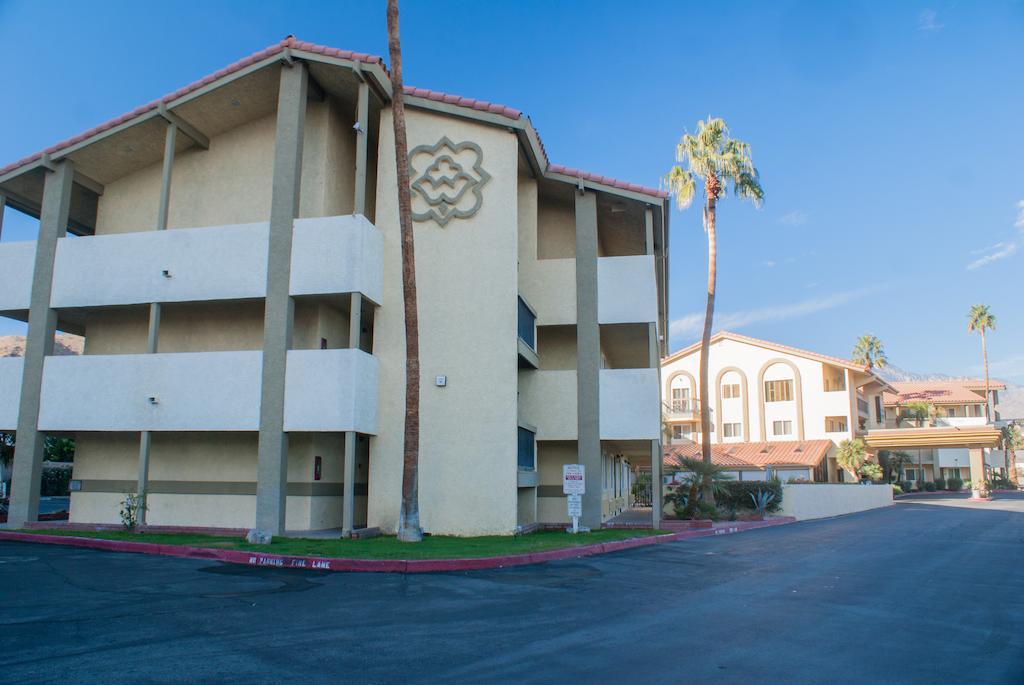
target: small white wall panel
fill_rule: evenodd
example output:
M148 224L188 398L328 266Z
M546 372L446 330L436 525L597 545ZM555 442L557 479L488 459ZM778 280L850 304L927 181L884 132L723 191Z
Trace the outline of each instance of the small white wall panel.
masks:
M22 378L23 374L23 358L0 358L0 430L11 431L16 430L19 411Z
M382 302L383 254L383 235L361 214L342 216L296 219L293 241L290 290L292 295L360 292L376 304Z
M659 439L661 430L661 411L658 369L601 369L600 374L600 432L602 440Z
M14 242L0 244L0 311L12 311L25 310L29 308L34 268L36 242Z
M598 319L601 324L657 322L658 313L658 301L654 257L650 255L607 257L598 259Z
M378 408L379 364L377 359L368 353L354 349L333 350L293 350L288 352L285 397L285 431L355 431L367 434L376 434L378 430Z

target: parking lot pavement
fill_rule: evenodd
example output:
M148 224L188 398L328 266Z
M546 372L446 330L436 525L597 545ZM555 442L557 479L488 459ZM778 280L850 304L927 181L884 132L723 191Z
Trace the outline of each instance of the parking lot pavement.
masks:
M731 683L931 683L952 678L973 683L1024 683L1024 500L1009 496L985 506L913 502L845 517L663 545L596 557L494 571L408 576L297 571L19 543L0 543L0 623L4 644L3 675L8 682L246 681L379 682L548 682L553 681Z

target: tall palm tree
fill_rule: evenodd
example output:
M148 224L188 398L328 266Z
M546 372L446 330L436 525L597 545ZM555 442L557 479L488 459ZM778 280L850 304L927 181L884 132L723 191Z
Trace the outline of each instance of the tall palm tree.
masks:
M418 506L419 411L420 373L418 338L418 320L414 241L412 225L408 149L405 121L398 0L388 0L387 7L388 40L391 65L392 109L398 193L398 203L400 227L406 358L405 420L402 492L398 529L398 539L407 542L418 542L422 540Z
M976 304L971 307L968 316L968 323L967 328L969 332L978 331L981 336L985 377L985 402L986 419L991 421L989 370L986 341L986 330L996 330L996 318L991 312L988 305Z
M717 266L717 246L716 225L718 200L726 195L727 187L731 182L736 198L751 200L758 208L765 198L758 171L753 164L749 145L731 137L724 119L710 117L705 121L698 121L696 135L685 134L677 146L676 158L679 163L670 169L665 180L680 209L689 207L697 192L698 180L702 180L704 196L703 221L708 238L708 271L706 308L701 347L700 370L700 390L702 458L709 465L712 459L710 438L711 424L708 382L708 364L716 288ZM707 501L714 503L713 488L709 485L704 488L704 496Z
M852 357L854 362L861 364L867 367L869 371L875 368L883 368L888 364L882 342L875 336L871 334L866 334L859 337L853 349Z

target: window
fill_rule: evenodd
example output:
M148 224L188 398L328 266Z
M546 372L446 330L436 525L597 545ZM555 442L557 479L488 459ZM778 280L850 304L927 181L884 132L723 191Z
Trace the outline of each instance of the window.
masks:
M518 431L518 466L519 470L531 471L535 470L535 433L519 426Z
M904 473L904 480L911 481L917 481L917 469L906 469Z
M690 405L689 401L690 393L690 388L686 387L677 387L672 389L672 411L685 412L690 411Z
M956 408L954 407L949 407L946 409L946 413L947 417L955 417L956 415Z
M722 393L723 399L740 398L740 384L724 384L722 387Z
M683 438L683 427L680 425L672 425L672 437L675 441Z
M518 337L532 349L536 350L535 338L536 316L523 299L524 298L518 297Z
M723 438L736 437L742 437L742 423L725 423L723 426Z
M845 416L829 416L825 418L825 432L831 433L836 432L847 432L847 420Z
M880 424L884 423L884 412L881 395L877 395L874 398L875 404L876 423Z
M791 401L793 398L793 382L790 378L786 380L765 381L765 402Z
M773 435L777 436L786 435L792 435L792 420L780 420L778 421L773 421Z

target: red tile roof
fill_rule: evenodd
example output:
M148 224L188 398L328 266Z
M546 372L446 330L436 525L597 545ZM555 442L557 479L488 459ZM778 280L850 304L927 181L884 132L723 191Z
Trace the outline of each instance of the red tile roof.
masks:
M161 103L168 104L208 84L260 61L289 49L335 57L370 64L378 64L388 70L381 57L364 53L338 49L298 40L291 35L283 40L248 56L199 80L68 139L0 168L0 176L42 158L44 154L52 154L158 108ZM411 96L497 114L518 121L523 116L521 111L507 106L405 85L403 92ZM551 172L574 176L595 182L664 199L668 194L654 189L587 172L549 164L548 168ZM541 142L541 154L546 158L546 153Z
M895 382L891 384L899 393L884 393L884 403L888 405L905 404L911 402L928 402L934 404L967 404L984 403L984 381L967 380L955 381L925 381ZM999 390L1005 389L1005 385L994 381L990 383L990 389Z
M555 164L549 164L549 171L551 172L574 177L598 183L653 196L664 199L668 197L668 193L656 189L635 184L621 181L608 177Z
M721 443L712 445L712 462L721 466L733 468L755 468L759 469L769 466L795 465L813 467L818 465L834 444L830 439L817 440ZM663 465L669 468L680 468L682 458L701 458L701 447L698 443L687 441L682 443L665 446L663 450Z

